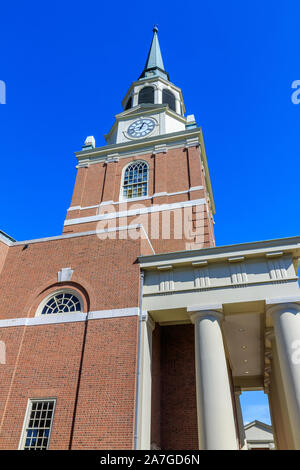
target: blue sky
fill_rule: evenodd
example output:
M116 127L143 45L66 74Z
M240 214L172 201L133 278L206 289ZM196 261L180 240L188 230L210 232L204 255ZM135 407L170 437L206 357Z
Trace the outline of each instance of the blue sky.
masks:
M271 424L270 414L269 409L268 396L262 391L252 391L250 392L243 392L240 396L240 400L242 408L244 423L247 424L255 420L261 421L267 424Z
M140 2L58 1L48 2L6 2L1 5L0 33L1 55L0 79L6 82L8 104L0 105L1 187L0 228L19 240L61 234L65 212L70 204L76 171L74 152L80 149L87 135L95 135L97 147L105 144L103 136L113 124L114 115L121 111L121 101L132 81L136 80L143 69L152 35L153 24L157 22L164 63L172 81L182 89L188 114L195 114L197 122L203 129L216 206L215 231L218 245L294 236L300 233L299 202L300 139L299 134L300 106L292 103L292 82L300 78L299 43L299 23L300 5L298 1L274 2L268 0L199 2L165 1Z

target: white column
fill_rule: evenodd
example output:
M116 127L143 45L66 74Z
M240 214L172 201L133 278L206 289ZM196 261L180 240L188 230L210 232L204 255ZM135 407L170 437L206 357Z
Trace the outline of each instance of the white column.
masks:
M176 110L177 114L181 114L180 115L182 114L181 109L181 103L180 99L176 98Z
M141 343L141 378L140 401L140 414L138 436L139 434L138 443L138 449L143 450L150 450L151 446L151 409L152 375L152 334L155 327L155 324L148 314L142 322Z
M155 104L162 104L162 90L161 88L157 86L155 89Z
M239 428L240 445L242 450L247 450L247 445L243 419L241 405L240 400L241 390L237 388L234 392L235 400L237 414L238 430Z
M284 389L293 438L296 450L300 450L300 304L296 303L284 303L271 306L268 310L273 320L275 339Z
M195 354L196 376L197 402L198 428L199 450L221 450L232 449L236 450L238 448L233 406L222 334L220 324L223 315L216 311L196 311L192 314L189 308L191 319L195 326Z
M139 93L135 91L133 95L132 107L134 107L138 105L138 99Z

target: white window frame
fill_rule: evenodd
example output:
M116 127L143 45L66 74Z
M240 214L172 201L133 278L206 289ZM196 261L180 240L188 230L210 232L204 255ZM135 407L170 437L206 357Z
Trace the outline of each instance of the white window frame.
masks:
M26 438L27 437L26 430L28 426L29 422L30 415L32 410L32 404L35 402L46 401L50 401L54 402L51 425L50 424L48 441L46 450L48 450L50 442L52 430L53 425L57 399L52 397L47 398L43 397L41 398L30 398L28 399L26 411L23 424L18 450L24 450Z
M82 298L78 292L72 289L58 289L50 294L45 298L42 301L38 307L35 316L44 316L46 317L54 315L68 315L73 314L82 313L84 309L83 301ZM52 297L62 293L68 293L73 295L77 297L80 303L80 311L63 313L42 314L43 309L47 303Z
M149 186L150 168L148 162L142 159L138 159L140 160L136 160L132 161L125 166L122 171L121 183L119 201L126 202L137 201L150 198L149 197ZM143 163L147 165L147 193L146 195L133 198L128 198L124 197L124 193L123 188L124 190L124 185L125 173L128 167L135 163Z

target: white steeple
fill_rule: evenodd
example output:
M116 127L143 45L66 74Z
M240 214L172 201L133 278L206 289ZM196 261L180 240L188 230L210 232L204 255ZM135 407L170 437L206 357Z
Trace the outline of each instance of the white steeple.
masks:
M147 139L159 135L168 134L185 130L187 128L196 127L195 121L188 120L184 117L185 109L181 90L169 81L169 75L165 70L163 62L157 34L158 30L156 24L153 30L153 37L144 70L137 81L133 82L123 100L122 104L124 111L115 116L116 120L111 130L105 137L108 144L112 144Z

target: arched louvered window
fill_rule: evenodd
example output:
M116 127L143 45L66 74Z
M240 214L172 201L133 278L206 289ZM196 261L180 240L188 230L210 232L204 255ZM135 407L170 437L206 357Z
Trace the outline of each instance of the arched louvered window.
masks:
M154 88L151 86L147 86L143 88L140 90L139 95L138 103L140 104L145 103L150 104L154 104Z
M147 163L143 161L137 161L130 164L126 169L124 174L123 187L123 199L129 199L139 197L147 196L148 192L148 178L149 172Z
M162 103L164 104L168 104L170 109L171 109L176 112L176 106L175 97L173 93L167 89L165 89L163 90L162 99Z
M132 106L132 97L130 97L127 102L126 107L125 105L125 110L127 110L131 108Z

